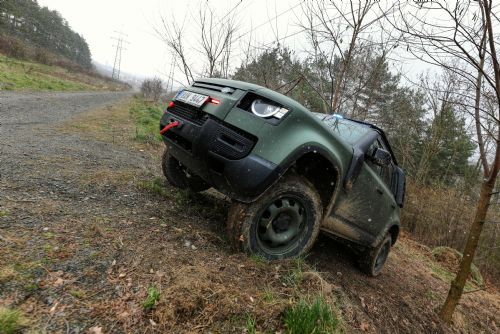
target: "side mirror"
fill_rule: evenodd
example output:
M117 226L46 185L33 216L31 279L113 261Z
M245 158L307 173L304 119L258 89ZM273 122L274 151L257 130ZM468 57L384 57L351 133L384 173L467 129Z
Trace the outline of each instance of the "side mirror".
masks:
M391 154L387 151L381 148L375 148L372 153L371 158L370 156L371 161L377 165L382 166L386 166L390 164L392 159Z

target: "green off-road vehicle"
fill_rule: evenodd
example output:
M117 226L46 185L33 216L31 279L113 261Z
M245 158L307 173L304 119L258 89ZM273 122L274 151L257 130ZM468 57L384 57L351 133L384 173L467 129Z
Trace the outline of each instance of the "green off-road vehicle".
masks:
M346 119L340 116L314 113L292 99L261 86L238 81L218 79L201 79L177 94L168 106L161 120L160 131L167 147L163 157L163 171L168 181L176 187L200 191L213 187L232 199L232 206L228 215L227 228L231 242L238 248L271 260L300 256L311 248L320 230L332 236L347 240L362 251L361 265L365 272L374 276L380 273L391 247L398 237L400 222L400 208L404 205L405 177L397 162L384 132L376 126L367 123Z

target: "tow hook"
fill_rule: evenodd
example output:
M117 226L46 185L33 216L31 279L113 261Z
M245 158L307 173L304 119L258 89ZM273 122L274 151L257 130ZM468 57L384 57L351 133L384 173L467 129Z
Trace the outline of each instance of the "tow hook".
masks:
M181 122L176 120L177 121L173 121L167 124L164 128L160 130L160 135L163 135L169 130L176 127L179 127L183 124Z

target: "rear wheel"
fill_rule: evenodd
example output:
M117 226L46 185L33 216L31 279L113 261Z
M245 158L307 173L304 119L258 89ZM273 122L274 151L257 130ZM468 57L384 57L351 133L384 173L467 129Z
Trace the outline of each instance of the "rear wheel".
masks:
M166 148L162 157L162 167L163 173L169 183L173 186L177 188L184 189L188 189L194 192L200 192L208 189L211 187L205 181L198 176L193 174L175 158L169 154Z
M365 252L360 260L360 264L361 268L367 275L372 276L378 276L382 270L383 267L388 257L392 244L391 234L387 234L381 243L375 248L371 248Z
M319 232L322 216L322 209L320 197L314 188L306 179L294 175L285 178L262 195L257 201L250 203L233 202L228 217L227 225L229 237L234 247L249 253L258 255L270 260L281 259L299 256L308 251L312 246Z

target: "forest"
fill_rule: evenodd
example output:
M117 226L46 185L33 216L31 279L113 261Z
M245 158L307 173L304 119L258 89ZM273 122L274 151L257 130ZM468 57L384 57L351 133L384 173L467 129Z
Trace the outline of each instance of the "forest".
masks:
M0 0L0 34L12 36L30 44L35 45L52 53L66 58L78 64L86 69L90 69L92 65L91 55L88 44L82 36L73 30L59 12L40 6L36 0Z

